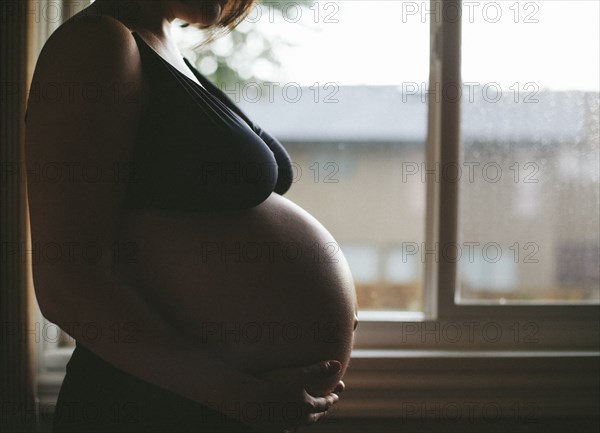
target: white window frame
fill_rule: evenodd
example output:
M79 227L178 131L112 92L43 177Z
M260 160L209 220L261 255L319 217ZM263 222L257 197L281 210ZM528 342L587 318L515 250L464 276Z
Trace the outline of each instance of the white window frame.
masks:
M359 332L367 328L375 328L386 337L376 339L383 347L395 347L398 328L394 323L418 321L431 326L457 320L479 320L504 322L509 325L515 321L535 321L539 328L551 330L551 335L542 335L539 346L565 349L586 347L591 350L597 349L598 333L596 325L600 319L598 304L551 303L547 305L515 302L510 305L500 305L494 302L455 303L455 294L458 286L457 273L458 263L441 255L437 258L432 254L426 254L424 281L424 301L425 311L419 315L388 311L359 313ZM428 131L426 158L428 167L460 165L460 98L448 100L442 96L429 98ZM459 182L445 182L427 182L426 245L449 245L458 243ZM451 84L461 82L461 22L446 22L431 19L431 35L430 89L447 88ZM441 16L454 16L463 3L458 0L431 0L431 8L451 8L451 12L441 12ZM359 338L357 349L374 347L371 331L368 338ZM590 330L587 334L589 338L574 340L571 334L586 328ZM468 333L470 324L461 329ZM469 343L470 350L477 347ZM414 345L420 346L415 340ZM440 215L444 216L442 223Z
M522 404L528 398L536 404L536 422L543 417L555 416L559 409L561 416L597 416L597 409L581 407L581 395L589 392L594 405L598 402L597 391L581 388L574 395L572 385L577 373L593 384L598 382L600 309L598 305L559 303L546 305L516 304L507 305L455 303L458 263L441 259L437 262L431 253L426 256L424 282L424 312L418 315L399 312L359 312L359 324L351 368L347 375L347 382L357 388L340 412L339 417L394 418L408 419L405 402L419 402L426 394L432 400L454 403L468 401L485 404L485 397L474 397L480 389L490 386L488 381L507 383L502 391L512 398L512 403ZM460 100L442 98L429 98L426 162L431 167L460 163ZM457 242L458 225L459 183L427 182L426 245L449 245ZM441 90L461 81L461 22L431 22L430 90L439 82ZM441 16L455 16L457 8L462 11L462 0L431 0L431 8L443 8ZM480 331L485 327L502 330L504 337L494 342ZM466 335L476 329L474 338L453 339L444 334L444 328ZM431 381L431 374L441 369L446 372L442 382ZM550 394L540 391L540 383L554 388ZM504 407L503 417L508 418L510 410ZM427 416L417 414L413 419L424 420ZM413 379L406 385L407 373ZM463 376L466 367L469 375Z
M494 369L507 377L526 374L551 361L557 368L542 378L551 382L555 374L568 373L573 367L598 375L592 366L600 358L598 347L600 310L597 305L477 305L457 304L454 299L457 285L457 264L440 260L436 263L430 253L424 267L424 311L420 313L389 311L359 311L359 324L350 368L345 379L350 389L338 416L393 417L399 413L401 400L410 399L410 392L433 392L439 385L428 380L431 370L445 362L450 372L460 370L465 363L471 366L473 374L494 374ZM429 97L426 157L429 166L459 163L460 149L460 103ZM458 222L458 183L427 182L426 245L456 243ZM460 83L461 58L460 54L461 22L439 22L432 18L430 32L430 89L437 83ZM40 402L52 405L55 401L64 373L63 368L72 353L72 348L60 348L54 343L42 340L38 348L38 379ZM457 342L444 337L442 329L450 327L466 335L475 328L491 323L508 333L507 337L491 344L482 338ZM453 389L456 400L471 388L485 385L481 376L471 381L450 377L445 385ZM554 399L540 414L551 413L552 404L559 404L564 413L577 413L577 409L561 401L561 385L568 389L570 383L567 379L556 386ZM399 377L406 368L408 361L413 375L422 379L417 387L407 391ZM461 8L461 0L431 0L430 8ZM520 341L531 337L518 335L521 326L527 327L533 323L536 328L535 343ZM36 38L39 48L54 29L47 25ZM50 326L37 310L38 322L45 326ZM404 392L403 397L388 398L393 391ZM526 379L521 385L513 385L515 393L528 384Z

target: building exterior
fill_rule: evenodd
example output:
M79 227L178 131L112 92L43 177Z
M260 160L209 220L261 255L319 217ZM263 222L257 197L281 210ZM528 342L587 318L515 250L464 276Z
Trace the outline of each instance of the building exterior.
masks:
M391 86L348 86L336 88L335 96L317 98L314 88L296 88L292 97L282 88L273 88L268 98L250 100L228 90L230 96L263 128L283 142L292 157L296 172L295 182L287 196L313 214L335 237L351 266L359 294L359 305L365 309L420 310L424 254L445 254L442 246L432 253L424 248L426 181L460 181L460 225L461 241L456 248L460 252L461 298L471 300L559 300L590 301L599 299L599 184L598 93L572 92L540 92L527 99L507 93L497 100L476 96L462 100L462 163L457 167L430 167L425 164L425 147L427 124L427 95L403 93L403 88Z

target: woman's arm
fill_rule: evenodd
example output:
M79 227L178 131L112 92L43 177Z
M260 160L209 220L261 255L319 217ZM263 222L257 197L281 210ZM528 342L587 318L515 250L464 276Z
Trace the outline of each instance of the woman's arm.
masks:
M187 340L133 289L112 273L114 261L124 259L116 254L118 221L127 181L127 169L142 107L143 83L141 60L135 41L128 30L114 19L94 17L92 21L66 23L50 38L39 58L29 98L26 143L27 175L33 249L41 253L33 257L33 270L36 295L43 314L90 350L125 372L194 400L220 409L231 408L233 404L259 404L276 394L282 398L280 382L260 380L228 366L203 348ZM322 398L301 395L302 386L295 395L284 395L304 408L304 421L314 421L338 399L334 393ZM258 425L281 426L283 421L275 414L272 419L260 421ZM307 371L301 382L318 373Z

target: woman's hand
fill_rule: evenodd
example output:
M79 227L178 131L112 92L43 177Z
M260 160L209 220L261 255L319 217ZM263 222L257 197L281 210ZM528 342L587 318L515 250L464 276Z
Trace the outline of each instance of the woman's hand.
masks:
M287 429L293 430L299 426L313 424L328 414L333 405L339 401L339 393L344 391L345 387L343 382L339 381L333 392L323 396L315 396L306 391L311 383L337 375L342 369L342 365L338 360L319 362L310 366L302 367L279 369L262 374L259 378L266 385L255 403L261 410L252 412L252 418L249 414L243 421L255 430L261 432L281 432Z

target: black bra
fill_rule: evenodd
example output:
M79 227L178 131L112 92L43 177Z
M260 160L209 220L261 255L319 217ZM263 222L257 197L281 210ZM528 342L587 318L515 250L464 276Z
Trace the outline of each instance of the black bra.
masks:
M261 203L273 192L283 194L290 188L293 178L292 167L289 155L280 143L248 118L229 97L208 80L185 59L186 63L204 87L199 85L164 59L137 34L132 32L140 51L144 75L149 85L148 103L141 117L132 160L133 171L128 183L124 206L129 209L150 208L189 211L231 210L252 207Z

